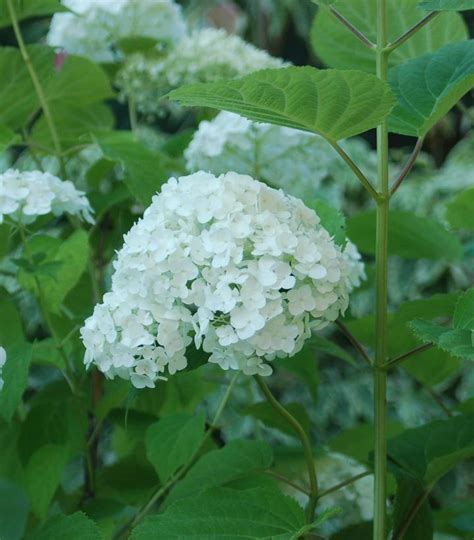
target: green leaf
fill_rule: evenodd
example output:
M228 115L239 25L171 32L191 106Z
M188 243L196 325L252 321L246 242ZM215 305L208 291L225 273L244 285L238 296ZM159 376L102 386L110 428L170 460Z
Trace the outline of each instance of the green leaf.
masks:
M208 488L222 486L232 481L257 474L264 471L270 467L273 458L271 448L265 442L245 440L233 440L221 449L213 450L202 456L199 460L190 470L183 480L177 484L166 500L166 504L185 498L193 497L198 493Z
M171 92L168 97L186 106L202 106L226 110L242 115L254 121L265 122L317 133L328 139L333 141L359 134L375 127L386 117L393 107L393 98L387 85L374 76L355 71L321 70L310 67L290 67L278 69L261 70L239 79L203 84L187 85Z
M34 17L38 17L51 15L56 12L68 11L68 9L61 4L60 0L22 0L20 1L14 1L13 3L16 15L19 21ZM0 28L11 25L11 21L7 5L6 0L0 0Z
M160 479L163 484L182 466L186 464L198 449L203 439L205 424L205 414L201 414L192 416L188 414L178 414L164 418L149 427L146 433L146 446L147 456L149 460L153 465Z
M435 52L423 55L394 68L389 71L389 82L397 99L397 103L389 119L389 129L393 132L401 134L422 137L474 86L474 39L464 42L447 45Z
M5 347L16 344L25 342L25 335L20 314L11 297L8 294L2 295L2 289L0 289L0 344Z
M26 248L30 258L45 256L35 271L37 279L43 292L47 291L44 299L47 309L54 313L59 313L61 304L70 290L77 284L82 274L86 268L89 254L88 236L86 232L81 229L71 234L66 240L62 240L47 236L34 236L28 242ZM26 289L38 295L37 286L34 273L27 269L21 268L19 275L19 283ZM46 271L41 271L42 266L46 266Z
M154 540L158 538L166 540L189 538L193 537L207 540L227 538L229 540L247 539L262 540L276 539L281 540L296 540L307 530L303 510L293 499L273 490L257 489L240 492L234 490L221 488L207 491L196 498L188 498L174 504L158 515L147 517L142 524L135 528L129 540Z
M37 533L32 536L31 540L62 540L66 539L71 540L102 540L102 536L96 524L82 512L77 512L71 515L58 515L50 519L46 523Z
M320 200L305 201L306 206L314 210L320 218L322 226L327 230L334 239L335 243L341 246L346 245L346 223L345 216L338 210L329 205L325 201L318 199Z
M139 201L148 207L152 198L160 189L163 183L167 181L170 175L168 171L168 164L166 158L163 154L154 152L136 139L133 133L125 131L120 131L95 137L106 157L123 163L126 175L124 180L131 194Z
M440 337L448 330L445 326L426 320L420 319L412 321L408 324L418 338L425 343L438 343Z
M0 416L7 421L11 420L18 406L21 402L22 396L27 387L29 367L31 362L32 350L31 345L25 343L6 348L7 360L2 369L2 377L4 381L4 386L0 393Z
M0 124L0 154L5 152L9 147L18 143L21 142L21 137L12 130L6 126Z
M312 348L308 343L303 348L303 349L291 357L283 358L274 360L274 365L283 369L293 374L300 379L301 382L307 385L313 399L316 401L318 397L319 377L318 365L316 361L316 357Z
M321 336L315 335L310 338L309 343L316 351L321 351L329 355L344 361L352 365L357 365L357 363L353 356L344 349L335 343Z
M427 0L420 2L419 7L426 10L433 11L456 11L469 10L474 9L474 0Z
M443 420L435 421L418 428L410 429L388 441L388 452L396 466L393 464L395 475L399 469L423 481L425 485L432 485L460 463L474 455L474 415L462 415Z
M459 296L454 313L453 324L456 329L463 329L474 330L474 288L470 288Z
M330 540L366 540L371 537L373 529L373 522L362 522L356 524L350 525L331 535Z
M463 248L457 236L447 230L434 220L426 217L422 217L408 212L391 211L389 221L389 255L397 255L407 259L426 259L455 261L463 257ZM364 254L375 255L375 212L370 211L357 214L348 220L347 224L348 236Z
M29 503L22 489L17 485L3 478L0 478L0 538L7 540L19 540L23 537L26 525L29 509Z
M242 412L242 414L254 417L268 426L276 429L290 436L297 437L294 430L288 424L273 408L267 401L262 401L246 407ZM299 403L289 403L284 405L284 406L299 422L306 433L309 434L310 428L310 420L304 406Z
M370 49L364 44L326 9L321 8L316 15L311 33L311 42L316 54L327 66L343 69L359 69L375 74L375 51ZM466 40L468 36L466 26L461 16L455 13L445 13L439 15L427 25L421 29L406 42L394 50L389 57L389 66L393 67L423 54L434 51L446 44ZM359 29L371 42L376 43L376 29L377 7L376 2L364 0L338 0L337 10ZM393 42L427 14L416 6L420 0L387 0L389 41Z
M419 500L425 496L427 489L419 480L413 478L409 475L398 473L397 478L397 490L394 503L393 518L394 539L398 532L405 524L412 510ZM403 537L404 540L433 540L433 517L427 497L417 511Z
M474 231L474 187L460 193L446 204L446 212L445 216L450 226L455 229L464 229Z
M68 454L67 448L63 446L53 445L47 445L42 447L33 454L26 467L25 474L25 482L27 491L29 495L32 510L37 517L42 521L46 518L51 501L59 485L60 480L67 462Z

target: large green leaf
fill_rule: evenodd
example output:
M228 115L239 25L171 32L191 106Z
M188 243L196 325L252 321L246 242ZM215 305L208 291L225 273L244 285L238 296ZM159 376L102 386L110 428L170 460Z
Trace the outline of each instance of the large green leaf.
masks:
M25 481L30 500L31 507L36 516L42 521L46 518L49 506L58 486L65 467L67 462L68 454L67 448L63 446L53 445L47 445L42 447L33 454L28 463L25 472Z
M21 137L12 130L6 126L0 124L0 154L4 152L11 146L21 141Z
M389 127L392 132L408 135L423 137L474 85L474 39L464 42L447 45L435 52L423 55L394 68L389 71L389 81L397 99L397 104L393 110L389 120Z
M28 375L32 352L32 346L25 343L6 348L7 354L7 360L2 370L2 377L4 381L3 389L0 392L0 414L6 421L10 421L20 403L28 382Z
M5 347L15 344L22 343L25 341L25 335L22 320L19 312L12 298L7 294L2 294L2 289L0 289L0 344Z
M228 443L224 448L211 451L200 458L181 482L177 484L167 499L167 504L183 498L194 497L198 492L211 487L224 486L228 483L235 480L260 473L270 467L273 458L271 448L265 443L258 441L236 440Z
M130 540L154 540L158 538L168 540L190 538L213 540L225 538L229 540L296 540L312 527L305 524L304 510L292 498L285 496L277 491L259 488L251 490L239 491L222 488L207 491L199 496L178 502L169 507L164 513L149 517L133 531ZM332 512L319 518L319 523L330 517Z
M203 439L205 423L205 414L196 415L182 414L177 414L162 419L149 427L146 433L146 446L147 456L149 460L153 465L162 483L166 482L181 466L185 465L198 449Z
M460 193L447 203L446 208L446 218L451 227L455 229L464 229L474 231L474 187Z
M375 73L375 53L360 41L324 7L316 15L311 34L312 45L318 57L328 66L343 69L361 69L370 73ZM445 13L438 16L399 47L392 52L389 58L389 65L393 66L404 63L410 59L435 50L449 43L465 40L468 36L465 24L457 13ZM337 10L351 22L373 42L376 43L376 27L377 3L369 0L338 0ZM393 41L424 17L426 13L417 7L419 0L388 0L389 40Z
M37 533L32 536L31 540L102 540L103 536L95 523L82 512L77 512L70 515L57 515L48 520L45 524Z
M460 463L474 455L474 415L461 415L444 420L436 421L426 424L421 427L408 430L388 441L388 451L393 463L394 471L401 470L424 482L425 485L432 485Z
M409 259L437 259L453 261L462 258L463 248L457 236L447 230L437 222L429 218L417 216L409 212L393 211L390 213L389 228L389 255L397 255ZM371 211L358 214L348 220L347 227L349 237L358 247L361 252L371 255L375 255L375 212Z
M431 11L456 11L469 10L474 9L474 0L425 0L419 3L420 8Z
M87 233L82 230L78 230L65 240L55 238L47 236L35 236L28 242L26 249L30 258L39 261L37 266L33 268L22 268L19 274L19 281L22 286L39 296L37 288L37 279L43 292L47 292L44 299L46 306L51 312L58 313L61 305L67 294L78 282L87 265L89 250Z
M355 71L329 70L320 70L310 67L291 67L287 68L263 70L256 72L240 79L184 86L169 93L170 98L188 106L203 106L226 110L240 114L252 120L286 126L319 134L333 141L359 134L375 127L384 119L393 107L393 98L388 87L374 76Z
M397 490L394 503L393 518L393 526L394 534L393 538L396 538L401 528L404 527L413 509L418 503L419 500L424 499L422 504L418 509L405 533L403 535L403 540L433 540L433 517L428 500L425 495L427 489L421 481L408 474L403 474L400 470L397 475Z
M29 510L29 505L28 500L22 489L17 485L6 479L0 477L0 538L7 540L19 540L23 537Z
M13 5L15 8L15 12L18 20L24 20L33 17L47 16L56 12L67 11L69 10L61 4L60 0L14 0ZM6 0L0 0L0 28L11 25L11 20Z
M152 198L158 191L171 174L169 170L169 162L163 154L154 152L136 139L133 133L124 130L97 136L96 139L106 157L121 162L125 170L125 183L131 194L139 201L146 205L150 203Z

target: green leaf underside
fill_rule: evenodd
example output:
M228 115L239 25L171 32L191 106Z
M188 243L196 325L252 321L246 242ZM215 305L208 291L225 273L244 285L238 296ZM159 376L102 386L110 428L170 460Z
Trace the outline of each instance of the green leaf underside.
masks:
M181 466L185 465L199 447L204 435L205 421L205 414L200 414L195 416L184 414L177 414L162 419L148 428L146 435L146 444L147 456L149 460L153 465L163 485Z
M399 469L423 481L425 485L432 485L458 464L474 455L474 415L461 415L445 420L435 421L418 428L410 429L388 441L388 452L392 460L395 473Z
M311 33L311 41L316 54L327 66L342 69L359 69L375 74L375 51L371 50L356 37L327 9L321 8L316 16ZM401 64L413 58L436 50L449 43L459 42L468 38L467 28L461 16L455 13L443 13L438 16L390 54L389 59L389 67ZM376 21L377 13L376 2L369 0L339 0L335 8L352 23L374 43L376 42ZM389 25L389 42L395 40L425 16L426 12L418 7L419 0L388 0L387 5Z
M211 451L201 457L182 481L177 484L166 500L166 505L180 499L192 497L207 488L222 486L232 481L257 474L264 471L270 467L273 458L271 448L265 443L257 441L237 440L228 443L224 448Z
M474 86L474 39L464 42L447 45L435 52L414 59L389 71L389 82L397 99L397 103L389 119L389 127L390 131L401 134L422 137Z
M164 513L146 518L142 524L135 528L131 536L131 540L168 540L188 538L196 540L226 539L231 540L253 539L266 540L292 540L298 538L305 528L304 510L291 498L283 495L277 491L258 488L241 492L223 488L215 488L203 493L197 498L187 498L168 507Z
M186 106L201 106L227 110L244 116L254 121L269 123L317 133L331 141L337 140L359 134L375 127L384 119L393 107L394 101L388 86L376 77L356 71L320 70L310 67L290 67L259 71L239 79L203 84L187 85L171 92L168 97Z
M426 10L433 11L454 11L469 10L474 9L474 0L427 0L420 2L419 7Z
M437 222L429 218L418 216L408 212L392 211L390 215L389 246L389 255L397 255L409 259L437 259L453 261L461 258L463 254L463 249L458 237L448 231ZM363 212L349 219L347 223L348 236L358 247L361 252L371 255L375 255L375 212Z
M460 193L453 199L446 204L446 214L445 216L451 227L458 229L464 229L474 231L474 187Z
M103 537L95 523L82 512L77 512L71 515L59 515L51 518L32 538L32 540L102 540Z

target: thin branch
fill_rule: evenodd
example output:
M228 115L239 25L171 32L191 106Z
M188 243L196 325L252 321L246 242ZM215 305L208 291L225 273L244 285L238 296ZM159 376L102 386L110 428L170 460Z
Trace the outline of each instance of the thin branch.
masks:
M348 165L354 173L365 188L370 194L374 200L378 200L379 196L377 192L367 178L362 172L359 168L354 162L336 141L328 140L329 143L336 151Z
M343 481L337 484L332 487L320 492L318 498L319 499L327 495L345 487L369 475L374 474L370 471L366 471L361 473Z
M407 352L388 361L384 366L386 369L390 369L395 366L407 359L415 355L428 350L433 347L433 343L427 343L429 344L424 344L417 347Z
M312 495L311 494L308 490L301 486L300 486L292 481L286 477L275 472L270 470L266 470L265 473L288 485L298 491L308 496L308 497Z
M311 493L306 511L307 522L310 523L314 520L314 513L318 497L318 482L314 463L314 459L310 443L304 430L298 421L275 397L261 376L253 375L260 389L269 403L282 418L292 427L302 444L308 471Z
M387 45L385 49L386 51L391 52L401 45L406 41L427 24L439 14L439 12L435 11L430 13L424 17L404 33L392 42Z
M428 497L431 491L432 486L428 486L424 492L419 496L412 507L410 511L404 520L399 530L393 535L393 540L402 540L408 530L414 519L421 507Z
M336 326L341 330L341 332L345 335L352 345L362 357L368 364L368 365L372 366L373 364L372 360L366 351L363 346L352 333L346 325L337 319L335 322Z
M331 6L329 9L332 14L345 26L366 46L371 49L375 49L375 44L369 40L365 34L363 33L347 19L337 10Z
M403 168L399 176L392 186L390 193L392 195L394 194L408 175L412 169L421 150L423 145L423 138L419 138L417 141L415 146L407 162Z
M433 399L436 402L447 417L450 418L454 416L452 411L446 406L441 397L438 393L434 391L431 387L427 385L422 383L423 386Z

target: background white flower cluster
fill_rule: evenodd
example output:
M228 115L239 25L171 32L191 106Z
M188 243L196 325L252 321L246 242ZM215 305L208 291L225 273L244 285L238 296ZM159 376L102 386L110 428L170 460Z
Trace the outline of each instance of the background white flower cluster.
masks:
M182 14L181 7L172 0L62 0L62 3L74 13L57 13L53 17L47 39L49 45L62 48L69 53L87 57L98 62L114 62L122 57L117 47L117 42L124 38L139 37L148 37L156 40L162 45L169 45L179 40L185 35L186 25Z
M169 179L143 216L126 235L124 245L118 254L111 289L80 331L86 348L86 364L94 363L109 376L118 375L131 380L135 387L153 387L156 379L166 372L172 374L187 367L186 348L194 341L195 346L210 354L209 361L227 369L241 370L247 374L269 375L272 370L266 362L280 356L291 356L300 349L313 328L320 329L347 309L349 292L359 283L364 271L357 249L349 243L344 250L335 244L315 213L298 200L249 177L231 172L218 177L202 171L189 176Z
M204 28L195 31L181 40L169 54L164 56L139 53L130 56L119 72L116 81L122 93L122 99L131 96L138 111L147 114L157 114L163 106L159 99L168 92L182 85L200 82L210 82L242 76L266 68L277 68L285 65L282 60L271 56L266 52L244 41L239 36L228 34L224 29Z
M32 223L37 217L51 213L58 215L66 213L80 217L89 223L93 223L92 210L88 200L84 193L76 189L73 183L69 181L63 181L57 177L47 172L35 171L20 171L13 169L9 169L0 175L0 224L6 215L12 220L26 224Z
M4 381L2 377L2 370L4 365L5 365L7 357L6 352L4 348L0 346L0 391L2 390L4 383Z

